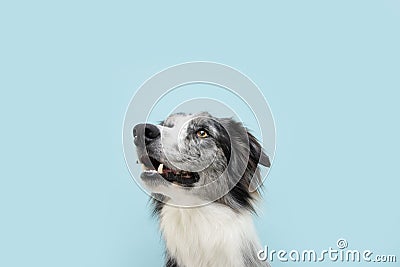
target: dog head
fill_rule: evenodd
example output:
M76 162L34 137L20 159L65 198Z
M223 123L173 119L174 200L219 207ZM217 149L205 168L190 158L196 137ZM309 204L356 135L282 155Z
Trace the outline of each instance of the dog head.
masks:
M134 127L133 134L139 160L142 165L143 171L140 176L144 186L163 201L174 205L185 206L199 205L215 201L227 205L236 210L243 208L253 210L252 199L258 194L256 189L261 183L261 179L258 164L270 167L270 162L256 138L240 123L228 118L216 118L207 113L189 114L178 113L170 116L158 125L148 124L139 124Z

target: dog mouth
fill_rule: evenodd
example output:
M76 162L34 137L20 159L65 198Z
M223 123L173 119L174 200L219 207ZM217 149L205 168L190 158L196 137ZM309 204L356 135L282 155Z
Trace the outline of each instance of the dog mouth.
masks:
M199 181L199 174L196 172L185 171L185 170L174 169L161 162L153 157L149 156L140 156L140 162L142 166L143 174L146 176L152 176L158 174L166 180L170 182L184 186L189 186Z

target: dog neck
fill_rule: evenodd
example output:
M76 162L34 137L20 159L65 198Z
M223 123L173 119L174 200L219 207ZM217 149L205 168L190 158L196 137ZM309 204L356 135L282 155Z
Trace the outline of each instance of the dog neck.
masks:
M234 267L255 266L265 266L265 264L257 259L257 252L261 247L256 234L251 213L247 211L240 213L234 211L230 208L221 204L216 203L212 203L203 207L191 208L179 208L166 205L162 208L160 215L160 227L166 243L167 253L168 257L177 263L178 267L213 267L230 266Z

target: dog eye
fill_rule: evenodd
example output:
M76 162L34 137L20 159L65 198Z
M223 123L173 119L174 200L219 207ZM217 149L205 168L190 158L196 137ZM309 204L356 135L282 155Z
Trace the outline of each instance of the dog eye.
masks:
M208 131L206 131L202 129L200 131L199 129L196 133L197 137L201 138L205 138L209 136L207 132Z

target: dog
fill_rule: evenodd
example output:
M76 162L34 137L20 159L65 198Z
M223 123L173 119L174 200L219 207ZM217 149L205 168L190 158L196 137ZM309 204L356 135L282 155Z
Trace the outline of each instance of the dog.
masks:
M166 267L247 267L270 266L257 258L257 253L261 247L253 223L252 216L255 212L256 202L260 200L259 188L261 181L259 165L270 167L270 161L257 140L241 123L229 118L217 118L205 112L194 114L175 113L157 125L145 123L136 125L133 129L133 135L138 157L138 163L142 164L143 171L140 175L141 184L153 195L152 201L153 213L159 220L161 232L166 246Z

